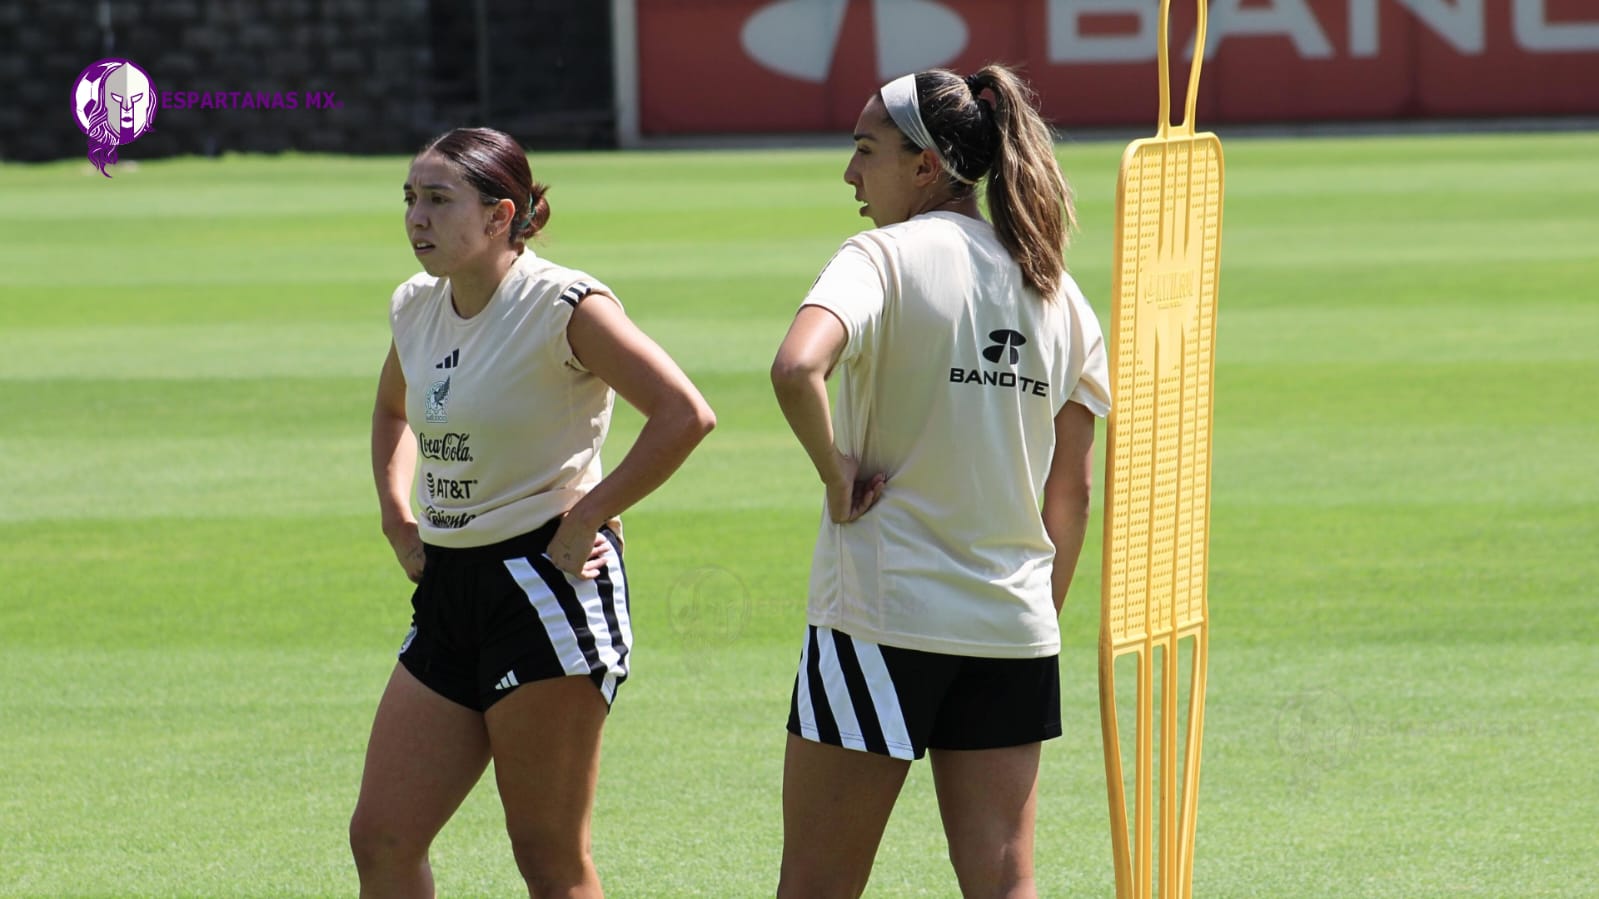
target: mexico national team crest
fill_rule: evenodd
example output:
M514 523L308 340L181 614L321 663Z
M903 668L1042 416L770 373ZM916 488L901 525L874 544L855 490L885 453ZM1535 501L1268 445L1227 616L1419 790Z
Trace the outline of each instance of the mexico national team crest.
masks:
M445 406L448 398L450 387L450 379L446 378L431 385L427 392L425 400L425 417L428 422L439 423L446 423L448 419Z
M112 58L99 60L84 69L75 82L73 94L73 113L78 126L87 137L87 156L101 174L110 177L106 169L117 162L118 147L131 143L151 129L159 104L158 91L148 74L130 59Z

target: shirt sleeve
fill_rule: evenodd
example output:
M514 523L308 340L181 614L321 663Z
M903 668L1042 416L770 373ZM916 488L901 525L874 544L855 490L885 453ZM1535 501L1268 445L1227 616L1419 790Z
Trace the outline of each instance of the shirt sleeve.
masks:
M1112 405L1106 346L1101 327L1092 309L1079 294L1070 297L1073 332L1073 352L1082 360L1078 380L1068 398L1068 402L1078 402L1099 417L1107 417Z
M819 275L802 304L821 307L833 313L847 330L847 342L840 355L840 361L845 362L869 350L875 339L882 316L887 291L886 260L881 250L871 242L858 237L846 242Z
M590 276L582 275L563 287L555 303L558 321L559 339L552 341L560 363L579 372L588 373L588 369L577 359L566 336L566 329L578 306L587 301L591 294L602 294L621 307L621 302L609 287Z
M404 326L402 318L410 317L415 306L414 300L424 289L419 275L402 282L392 293L389 306L389 317L391 333L397 335Z

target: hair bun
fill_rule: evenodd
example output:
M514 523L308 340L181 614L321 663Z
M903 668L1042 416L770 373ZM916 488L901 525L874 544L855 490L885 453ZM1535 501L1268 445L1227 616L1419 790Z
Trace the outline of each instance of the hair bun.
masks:
M529 202L522 226L518 229L517 238L524 240L528 240L544 229L550 217L550 206L544 195L548 189L547 185L535 183L533 192L529 197Z

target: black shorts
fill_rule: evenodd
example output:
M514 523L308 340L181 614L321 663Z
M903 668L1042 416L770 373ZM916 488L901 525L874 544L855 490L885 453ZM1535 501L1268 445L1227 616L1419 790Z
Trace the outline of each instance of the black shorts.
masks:
M590 677L609 705L627 675L632 639L625 574L619 541L608 527L600 531L612 546L597 580L570 577L544 555L561 519L554 519L535 531L488 547L448 548L426 545L426 565L412 599L412 627L399 652L399 662L428 688L461 705L483 712L524 682L577 675Z
M1001 748L1038 742L1061 736L1058 655L1039 658L1003 659L965 657L882 646L823 627L810 626L792 696L788 731L807 740L909 760L922 758L927 749L968 750Z

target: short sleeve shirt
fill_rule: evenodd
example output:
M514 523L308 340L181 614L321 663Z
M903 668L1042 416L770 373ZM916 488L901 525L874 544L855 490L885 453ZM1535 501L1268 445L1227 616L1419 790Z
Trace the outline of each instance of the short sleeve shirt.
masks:
M464 319L454 310L449 281L420 273L397 288L391 303L391 327L407 386L407 417L419 448L414 497L423 541L448 548L487 545L524 534L567 510L602 478L600 451L610 423L615 394L575 358L565 334L575 308L591 293L613 294L605 285L582 272L559 266L524 250L481 313Z
M852 237L826 266L804 301L837 315L849 334L839 362L834 427L838 448L860 459L862 473L885 473L888 485L878 505L856 522L838 526L823 516L813 559L808 606L809 622L887 645L926 651L994 658L1047 656L1059 652L1059 632L1050 589L1054 551L1038 510L1054 450L1054 417L1068 401L1078 402L1100 417L1109 413L1110 399L1106 354L1099 322L1075 283L1066 276L1057 296L1047 303L1030 287L989 223L955 213L932 213Z

